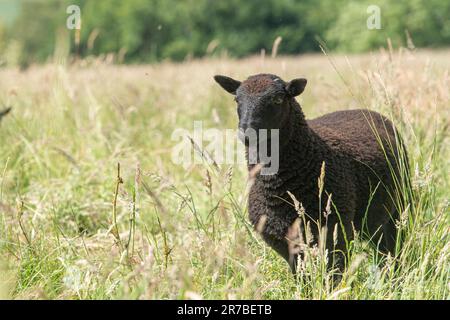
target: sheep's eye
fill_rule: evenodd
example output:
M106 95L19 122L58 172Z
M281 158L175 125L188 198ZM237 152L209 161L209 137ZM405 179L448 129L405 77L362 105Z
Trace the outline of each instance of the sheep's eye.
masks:
M278 105L282 103L284 99L282 96L276 96L278 97L274 97L272 101L273 103Z

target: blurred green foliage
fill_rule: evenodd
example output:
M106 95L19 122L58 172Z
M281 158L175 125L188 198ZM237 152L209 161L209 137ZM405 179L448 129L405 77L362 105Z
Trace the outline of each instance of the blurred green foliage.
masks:
M60 38L70 39L70 51L84 56L111 53L122 55L125 62L151 62L165 59L182 60L188 57L226 54L237 57L258 53L262 48L270 52L274 40L280 35L283 39L279 52L283 54L295 54L320 50L318 43L322 43L332 50L347 52L361 52L384 46L388 37L395 46L406 45L408 33L417 47L434 47L450 45L450 1L434 0L364 0L360 1L338 0L229 0L225 1L211 0L51 0L44 1L30 0L12 1L20 7L18 16L13 23L0 23L0 56L5 56L10 47L21 48L20 63L42 62L54 55ZM81 9L82 25L79 44L75 40L75 30L67 30L65 22L68 16L66 9L69 4L78 4ZM381 8L381 30L368 30L366 23L371 13L366 11L370 4ZM8 0L1 0L5 3L12 2Z

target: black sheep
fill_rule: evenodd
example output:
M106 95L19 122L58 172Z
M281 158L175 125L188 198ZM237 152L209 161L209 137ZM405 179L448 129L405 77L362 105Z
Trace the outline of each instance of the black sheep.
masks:
M292 227L299 217L298 211L293 205L289 192L302 204L311 228L312 244L318 244L319 225L327 227L326 247L329 253L329 267L333 266L342 272L346 262L347 245L353 238L355 230L375 243L383 253L395 253L397 230L395 223L399 218L399 211L395 201L399 195L400 162L398 154L407 163L406 153L395 129L390 121L378 113L364 109L334 112L312 120L306 120L301 108L294 98L302 93L307 83L306 79L296 79L286 83L277 76L269 74L258 74L242 82L223 76L215 76L215 80L228 92L234 95L238 106L239 129L279 129L279 171L272 175L263 175L257 172L248 199L249 218L267 243L289 262L291 268L295 273L297 258L302 250L292 244ZM318 179L323 173L323 162L325 170L322 197L319 188ZM249 164L250 173L256 170L254 165Z

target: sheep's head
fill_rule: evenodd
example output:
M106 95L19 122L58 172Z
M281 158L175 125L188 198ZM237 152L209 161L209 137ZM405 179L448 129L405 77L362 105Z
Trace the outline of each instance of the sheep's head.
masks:
M239 118L239 128L244 131L250 128L255 130L264 129L280 129L287 123L293 103L291 103L293 99L304 91L307 81L306 79L301 78L286 82L277 76L270 74L259 74L249 77L246 81L241 82L225 76L217 75L214 78L219 85L228 92L234 95L237 103L237 110Z

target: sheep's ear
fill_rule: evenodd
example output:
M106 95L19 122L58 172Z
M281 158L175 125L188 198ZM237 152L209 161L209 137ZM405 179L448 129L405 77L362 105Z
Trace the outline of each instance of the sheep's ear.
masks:
M291 81L286 85L286 91L293 97L295 97L301 94L304 90L307 83L307 80L303 78L299 78Z
M236 91L241 84L241 82L233 79L229 77L220 75L215 75L217 76L214 76L215 81L224 89L228 92L234 95L236 94Z

